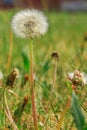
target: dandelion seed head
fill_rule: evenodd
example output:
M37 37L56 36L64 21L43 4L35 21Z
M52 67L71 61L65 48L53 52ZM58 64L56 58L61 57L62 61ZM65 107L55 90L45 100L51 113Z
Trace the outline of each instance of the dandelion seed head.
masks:
M36 10L30 9L32 10L27 9L25 10L19 11L19 12L15 14L12 20L12 29L15 34L19 37L24 38L31 38L38 37L45 34L47 32L48 26L47 18L44 16L43 12Z

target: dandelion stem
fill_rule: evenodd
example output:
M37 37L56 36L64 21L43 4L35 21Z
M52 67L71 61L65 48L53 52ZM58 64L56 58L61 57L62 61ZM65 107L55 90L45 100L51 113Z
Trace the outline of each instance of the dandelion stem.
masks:
M54 66L54 70L53 83L53 90L55 88L56 78L57 66L57 61L58 63L57 59L53 59L55 60Z
M32 105L32 110L33 118L34 122L35 130L38 130L37 120L37 116L35 103L35 99L34 88L34 84L33 71L33 39L30 44L30 81L31 91Z
M7 64L6 69L7 71L9 68L11 63L12 51L13 40L12 31L10 29L10 46L9 51Z

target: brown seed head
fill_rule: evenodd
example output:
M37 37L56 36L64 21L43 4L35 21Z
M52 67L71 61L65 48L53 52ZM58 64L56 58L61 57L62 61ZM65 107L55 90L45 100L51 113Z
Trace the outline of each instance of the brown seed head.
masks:
M24 96L22 107L22 111L27 104L28 102L28 96Z
M27 81L29 80L29 75L27 73L24 77L24 80Z
M55 51L51 54L51 58L53 58L57 60L59 59L59 55L57 51Z
M16 78L19 74L19 70L16 68L14 69L13 70L7 78L6 85L13 86L14 83Z
M26 105L28 101L28 96L24 96L24 99L23 101Z

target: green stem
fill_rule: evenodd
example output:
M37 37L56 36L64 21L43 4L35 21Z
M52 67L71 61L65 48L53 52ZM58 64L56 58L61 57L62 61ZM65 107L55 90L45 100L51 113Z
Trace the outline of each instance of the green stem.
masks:
M34 82L33 73L34 75L33 70L33 39L30 43L30 81L31 91L32 105L32 110L33 118L34 122L35 130L38 130L37 117L36 108L35 104L35 100L34 87Z

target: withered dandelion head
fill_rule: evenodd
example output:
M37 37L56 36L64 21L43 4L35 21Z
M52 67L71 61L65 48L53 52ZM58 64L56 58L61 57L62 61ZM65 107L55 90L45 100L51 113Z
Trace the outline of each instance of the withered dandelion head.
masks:
M59 53L56 51L55 51L51 54L51 58L53 58L57 60L59 59Z
M15 34L19 37L24 38L31 38L38 37L45 34L47 32L48 26L47 18L44 16L43 12L36 10L32 9L31 10L29 9L25 9L27 10L18 11L20 12L16 13L12 20L12 29Z
M13 85L15 81L15 80L19 74L19 70L16 68L13 69L13 70L7 78L6 85L9 86L7 85L12 86L13 86Z
M69 72L68 75L71 80L73 84L77 86L78 85L82 86L86 84L87 84L87 74L83 72L78 71L80 70L76 70L73 72Z
M14 68L11 74L15 76L18 76L19 74L19 70L16 68Z

